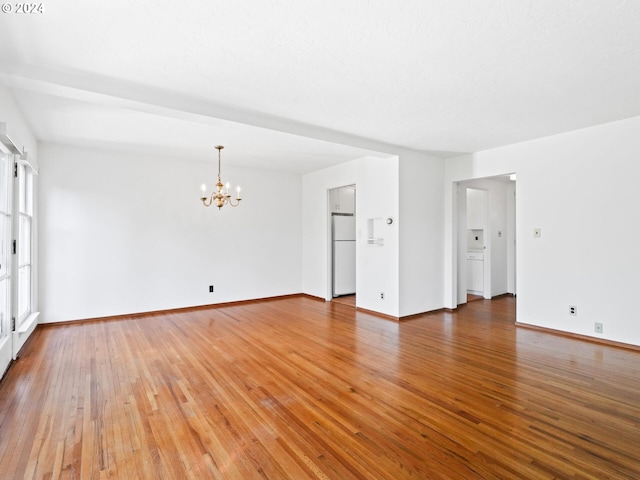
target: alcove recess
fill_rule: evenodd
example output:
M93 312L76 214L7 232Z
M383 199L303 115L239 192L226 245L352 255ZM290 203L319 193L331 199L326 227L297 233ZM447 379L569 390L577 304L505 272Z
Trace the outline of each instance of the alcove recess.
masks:
M384 246L384 239L382 233L384 225L384 219L380 218L368 218L367 221L367 244L374 246Z

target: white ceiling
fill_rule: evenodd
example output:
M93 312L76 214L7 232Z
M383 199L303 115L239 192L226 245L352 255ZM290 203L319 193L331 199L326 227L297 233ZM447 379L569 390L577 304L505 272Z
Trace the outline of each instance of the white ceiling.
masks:
M402 148L434 152L446 156L485 149L640 115L640 2L619 0L356 0L344 1L244 0L138 1L58 0L44 4L43 14L0 13L0 83L9 86L39 140L199 159L214 159L213 144L225 144L225 158L233 156L238 165L305 172L365 155L397 153Z

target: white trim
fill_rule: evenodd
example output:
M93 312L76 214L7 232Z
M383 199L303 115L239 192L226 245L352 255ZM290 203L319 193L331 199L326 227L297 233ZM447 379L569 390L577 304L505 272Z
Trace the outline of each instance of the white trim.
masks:
M34 175L38 175L39 173L39 169L35 168L28 160L26 160L27 153L25 152L21 155L20 159L16 160L16 163L29 167Z
M40 312L33 312L22 322L21 322L16 331L16 332L20 334L25 333L30 329L40 315Z
M0 122L0 142L8 149L10 153L21 155L22 153L12 140L10 138L7 133L7 124L4 122Z
M23 146L23 151L19 155L19 156L16 160L17 163L24 166L29 167L34 175L38 175L39 173L39 169L38 169L31 164L28 159L28 153Z
M7 123L3 122L0 122L0 143L7 149L7 153L16 154L18 157L15 162L29 167L35 175L39 175L39 170L31 164L28 160L28 155L27 151L23 148L22 152L14 141L8 136L7 129Z

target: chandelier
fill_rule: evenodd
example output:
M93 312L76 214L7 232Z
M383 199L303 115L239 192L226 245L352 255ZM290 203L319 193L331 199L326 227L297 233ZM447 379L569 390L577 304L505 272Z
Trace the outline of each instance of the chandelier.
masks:
M224 206L228 204L234 207L238 206L241 200L240 195L240 185L236 189L236 193L235 204L229 193L230 184L223 185L221 181L221 150L225 147L221 145L213 147L218 150L218 181L216 185L216 189L210 196L207 203L206 185L202 184L201 188L202 192L201 200L204 206L208 207L212 205L212 204L216 206L220 209Z

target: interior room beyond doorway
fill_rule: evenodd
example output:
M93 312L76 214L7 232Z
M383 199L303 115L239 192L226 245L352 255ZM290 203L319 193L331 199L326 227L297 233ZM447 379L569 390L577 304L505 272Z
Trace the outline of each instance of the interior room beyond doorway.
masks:
M330 273L331 283L331 300L342 299L339 303L351 304L355 305L356 281L356 189L354 184L329 190L329 210L331 230L330 246L331 258L331 269Z
M456 296L458 305L483 298L488 299L508 293L515 295L515 220L515 177L510 174L494 177L458 182L457 195L457 239L453 248L457 253L457 292Z

